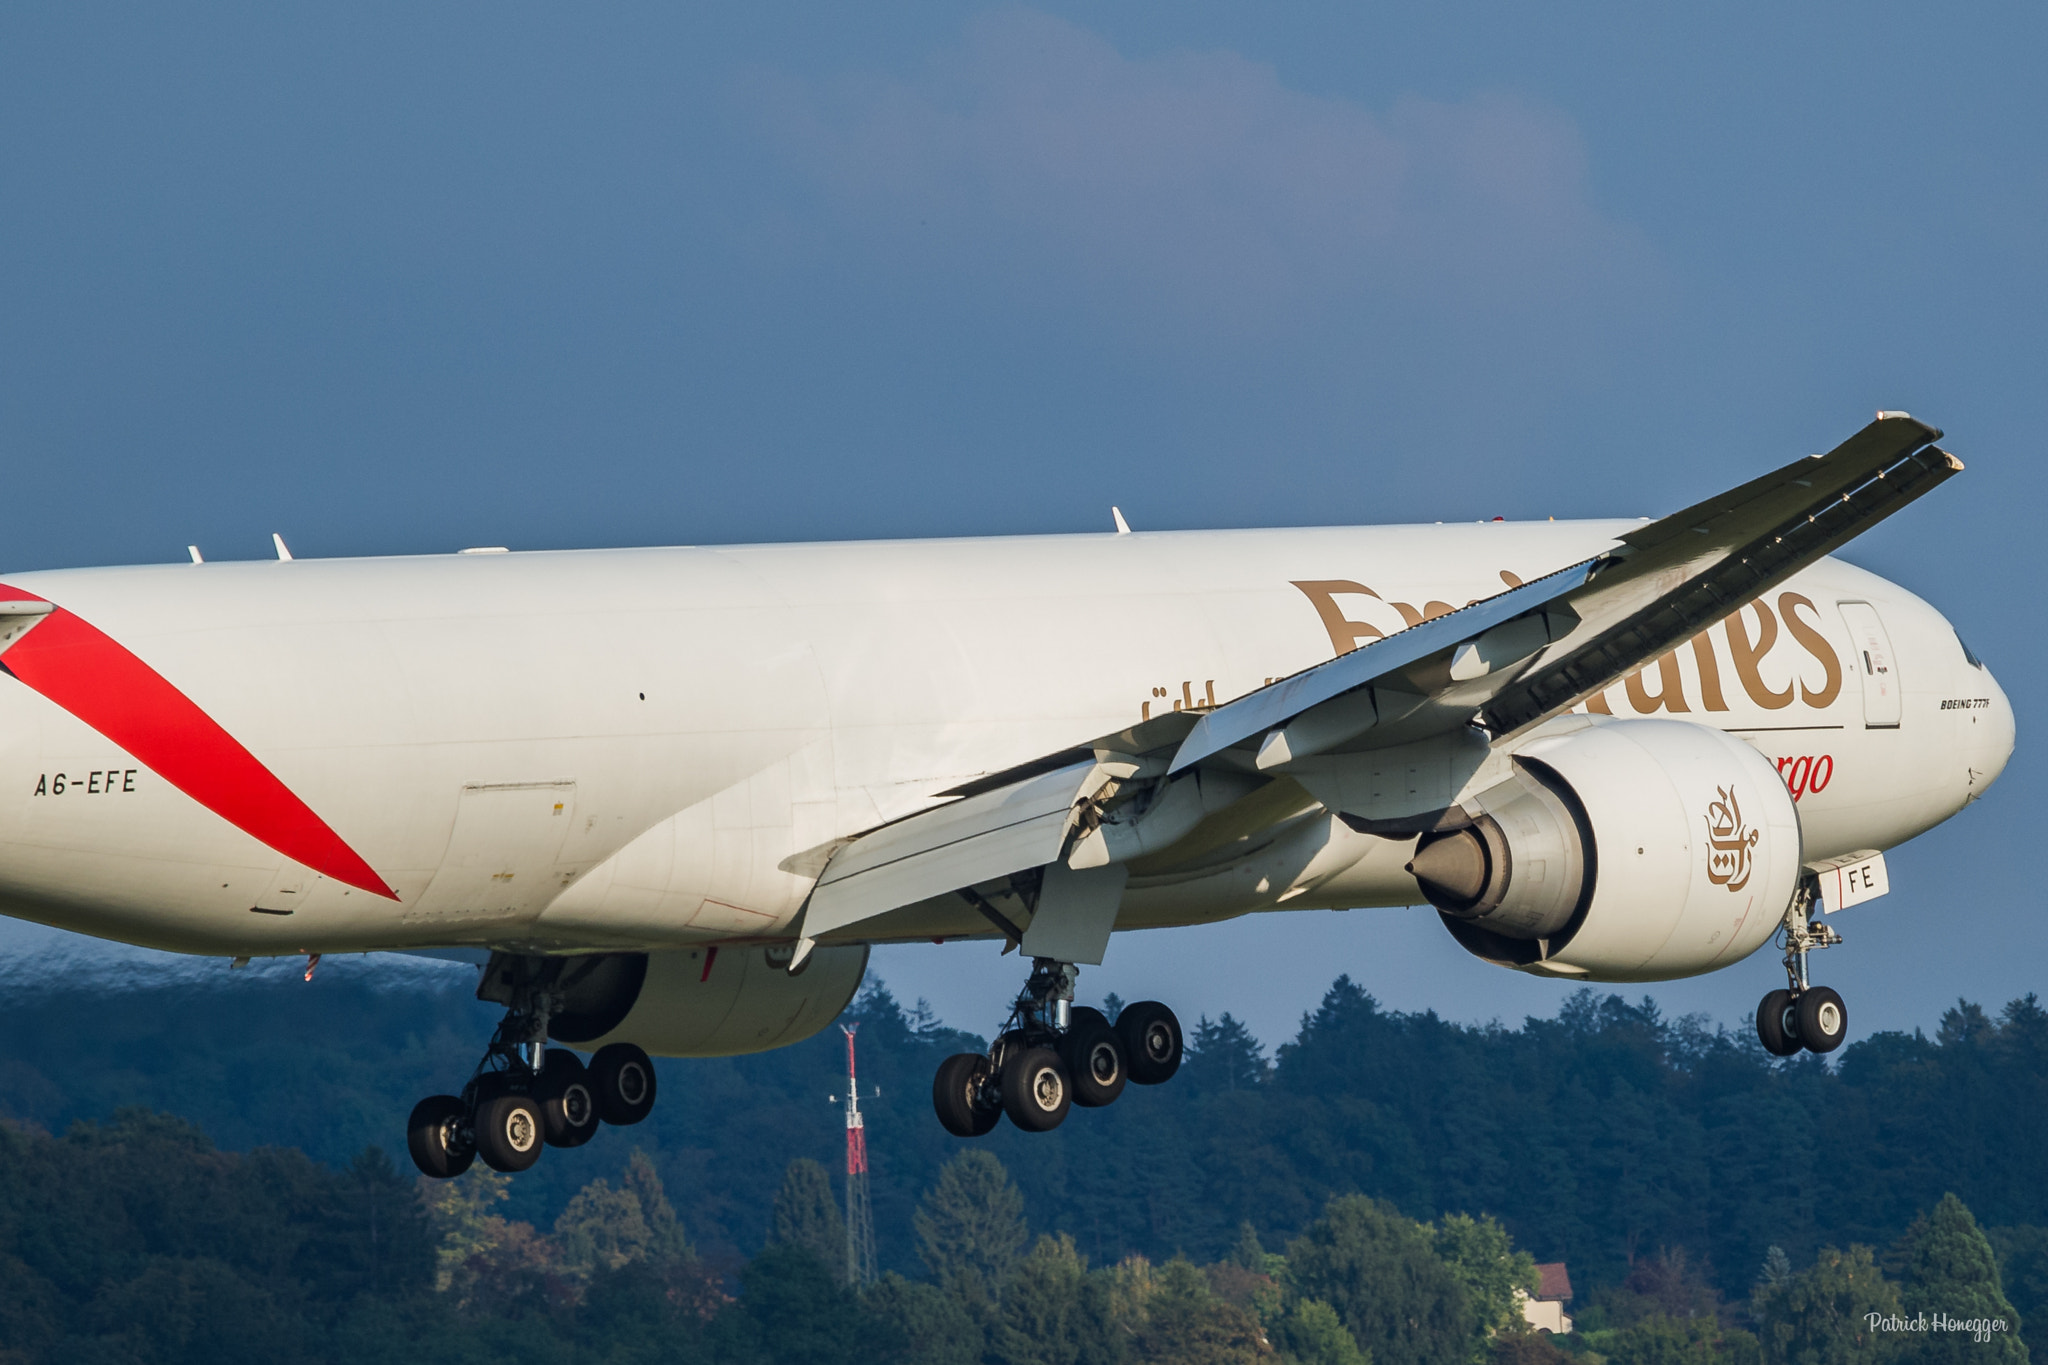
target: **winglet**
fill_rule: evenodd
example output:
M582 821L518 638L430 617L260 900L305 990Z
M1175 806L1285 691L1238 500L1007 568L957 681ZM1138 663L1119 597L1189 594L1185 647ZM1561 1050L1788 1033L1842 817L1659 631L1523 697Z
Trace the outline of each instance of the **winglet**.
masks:
M1121 535L1131 533L1131 529L1119 507L1113 505L1112 512L1116 533Z

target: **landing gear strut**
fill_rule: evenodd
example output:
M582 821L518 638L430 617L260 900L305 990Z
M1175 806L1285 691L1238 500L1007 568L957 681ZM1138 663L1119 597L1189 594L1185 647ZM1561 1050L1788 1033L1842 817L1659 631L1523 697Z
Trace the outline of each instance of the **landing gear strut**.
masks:
M1840 995L1829 987L1811 985L1808 968L1808 953L1841 944L1843 938L1829 925L1818 918L1818 897L1813 879L1804 880L1785 913L1783 937L1788 988L1768 992L1758 1006L1757 1033L1766 1050L1776 1056L1790 1056L1803 1049L1822 1055L1838 1048L1847 1036L1847 1009Z
M546 1146L576 1147L594 1137L600 1122L631 1125L647 1117L655 1100L655 1071L646 1053L632 1043L614 1043L598 1050L587 1066L572 1050L546 1047L550 1018L561 1011L558 984L563 960L493 955L478 996L503 1001L508 1008L461 1095L432 1095L415 1106L408 1123L408 1149L419 1170L433 1178L460 1176L478 1156L492 1169L506 1173L526 1170L536 1163Z
M959 1053L941 1064L934 1082L934 1107L942 1126L959 1137L987 1134L1004 1114L1025 1131L1046 1132L1063 1122L1073 1106L1100 1107L1115 1101L1128 1083L1159 1084L1179 1070L1183 1036L1173 1011L1155 1001L1126 1005L1114 1023L1096 1009L1073 1005L1077 966L1040 957L988 1055Z

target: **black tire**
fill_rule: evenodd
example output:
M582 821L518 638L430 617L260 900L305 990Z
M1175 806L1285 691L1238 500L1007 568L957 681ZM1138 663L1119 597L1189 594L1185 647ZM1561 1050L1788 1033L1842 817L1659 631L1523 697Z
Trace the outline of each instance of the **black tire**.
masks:
M1812 987L1801 994L1796 1009L1800 1042L1811 1052L1824 1054L1839 1048L1846 1037L1848 1017L1845 1004L1838 993L1828 987Z
M1791 1056L1801 1050L1801 1045L1792 997L1787 989L1776 989L1766 994L1759 1005L1756 1022L1758 1037L1766 1051L1777 1057Z
M583 1144L596 1134L600 1124L595 1093L581 1059L568 1049L550 1049L545 1054L543 1070L533 1090L543 1117L545 1143L550 1146L572 1148Z
M934 1109L941 1124L948 1132L960 1137L979 1137L992 1130L1001 1117L1001 1107L984 1103L983 1097L992 1068L987 1058L979 1054L959 1054L946 1058L937 1069L933 1088Z
M1120 1096L1129 1077L1129 1063L1121 1037L1099 1012L1092 1010L1074 1010L1070 1016L1070 1027L1060 1040L1059 1051L1072 1083L1074 1104L1084 1107L1100 1107L1110 1104Z
M1006 1060L1001 1075L1001 1089L1004 1111L1018 1128L1031 1132L1050 1131L1064 1121L1072 1105L1073 1085L1059 1056L1052 1048L1029 1048Z
M423 1174L436 1179L449 1179L460 1175L470 1167L477 1153L467 1127L465 1106L459 1098L447 1095L437 1095L422 1100L414 1108L408 1121L407 1146L414 1163Z
M1172 1078L1181 1064L1183 1053L1182 1030L1174 1013L1164 1004L1152 1000L1127 1005L1119 1015L1115 1027L1123 1043L1128 1063L1131 1082L1142 1085L1156 1085Z
M489 1168L504 1173L516 1173L531 1168L544 1150L544 1124L539 1107L530 1096L501 1092L478 1107L474 1123L476 1151Z
M638 1124L651 1112L656 1096L656 1076L651 1060L641 1048L629 1043L613 1043L599 1050L592 1058L587 1069L588 1081L596 1098L598 1115L604 1122L620 1126Z

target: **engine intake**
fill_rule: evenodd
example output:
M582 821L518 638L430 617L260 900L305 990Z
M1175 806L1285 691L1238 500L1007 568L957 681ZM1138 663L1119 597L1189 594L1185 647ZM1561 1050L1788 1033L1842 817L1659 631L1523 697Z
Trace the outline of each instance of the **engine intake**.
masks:
M1696 974L1739 960L1771 938L1797 885L1803 856L1796 805L1767 760L1749 745L1718 730L1677 721L1627 720L1588 725L1526 744L1515 756L1510 778L1464 802L1465 824L1422 836L1407 870L1463 947L1490 961L1555 976L1614 981L1656 980Z

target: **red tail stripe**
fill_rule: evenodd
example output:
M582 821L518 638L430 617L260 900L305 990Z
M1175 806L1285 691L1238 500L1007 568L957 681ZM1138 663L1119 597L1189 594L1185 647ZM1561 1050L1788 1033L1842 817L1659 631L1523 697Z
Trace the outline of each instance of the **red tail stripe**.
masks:
M73 613L58 607L0 656L0 667L103 735L173 786L271 848L337 881L394 900L398 897L361 856L243 746L179 690L121 644ZM40 600L35 595L0 584L0 600Z

